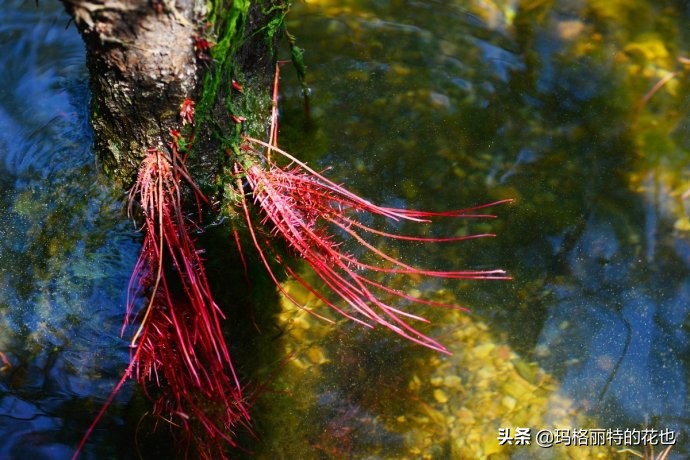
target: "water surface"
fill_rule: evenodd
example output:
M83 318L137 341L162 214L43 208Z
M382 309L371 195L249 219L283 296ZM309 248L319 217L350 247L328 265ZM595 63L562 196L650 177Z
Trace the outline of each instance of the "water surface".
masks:
M471 308L470 322L441 314L434 320L436 334L450 343L454 356L447 358L390 346L396 338L347 335L357 359L395 366L396 372L343 362L347 341L326 338L327 364L318 365L319 371L304 371L321 397L308 403L324 417L313 432L340 426L340 450L313 438L304 441L319 455L450 458L468 458L490 454L521 458L595 455L596 449L577 447L546 449L497 446L498 428L506 428L671 429L679 436L673 452L681 459L686 453L688 406L689 207L687 36L690 9L681 2L542 1L308 1L295 4L288 25L306 51L312 111L309 121L301 110L300 87L284 69L282 145L323 166L333 166L328 174L376 202L415 208L450 209L506 197L516 198L515 204L497 210L500 220L470 224L470 230L497 232L498 238L436 249L414 250L419 263L458 268L505 267L515 280L442 286L446 295ZM436 227L439 233L466 232L465 223L445 222ZM442 287L428 282L420 287L429 294ZM370 431L389 433L391 437L378 439ZM338 400L342 409L324 408Z
M499 429L671 429L678 435L675 458L687 457L690 269L688 71L690 9L683 2L621 1L312 0L294 3L287 25L305 51L312 117L305 117L300 86L289 66L284 66L281 87L281 145L351 189L379 204L443 211L508 197L516 202L496 209L497 221L444 220L422 230L438 236L493 231L498 237L441 246L380 244L412 263L442 269L505 268L513 281L443 283L435 280L389 280L392 287L470 308L470 313L435 309L425 313L433 322L426 329L454 353L447 357L406 342L388 330L370 331L343 321L332 327L282 302L279 314L262 319L260 336L251 326L236 346L240 373L257 395L254 415L256 436L242 439L253 458L576 458L617 455L606 446L541 448L498 444ZM119 338L128 278L140 241L122 210L122 197L98 178L87 120L89 96L83 46L58 3L3 1L0 22L0 201L0 350L11 364L0 363L0 458L67 458L129 359L126 343ZM127 387L85 450L89 458L138 458L132 439L154 451L166 443L147 437L139 425L142 405L130 404L132 389ZM322 313L317 299L288 281L286 288ZM272 288L255 280L255 290Z
M138 249L132 226L123 214L121 197L99 180L91 147L92 140L88 122L88 81L83 44L58 2L22 2L9 0L1 3L0 34L0 143L0 304L0 351L6 359L0 373L0 458L69 458L93 416L112 389L128 360L129 352L119 335L128 277ZM123 414L115 411L105 419L105 430L98 430L84 454L93 458L127 458L122 453L122 432ZM128 387L121 395L126 401L132 393Z

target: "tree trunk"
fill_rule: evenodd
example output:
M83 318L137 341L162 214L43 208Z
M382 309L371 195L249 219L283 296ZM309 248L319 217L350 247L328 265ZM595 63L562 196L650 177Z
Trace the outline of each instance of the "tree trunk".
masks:
M92 94L91 118L95 136L96 153L103 171L120 186L130 188L130 203L138 203L144 225L144 243L132 277L130 297L148 296L144 307L136 313L139 326L131 341L133 351L129 368L85 434L76 452L80 451L121 385L133 375L142 384L157 387L152 413L182 430L181 439L194 440L200 458L226 458L225 451L235 445L233 429L249 425L249 408L231 360L221 326L219 307L214 298L194 234L202 222L191 223L184 201L185 192L192 201L222 204L212 208L230 214L237 183L231 168L240 153L241 134L247 131L262 137L270 119L275 43L287 6L282 0L151 0L62 0L86 43Z
M180 105L185 98L196 101L201 97L205 72L216 72L221 88L229 87L232 73L252 74L262 83L255 90L269 95L275 40L262 34L253 34L272 19L270 12L284 12L283 1L216 0L211 7L216 11L208 11L206 0L62 0L84 40L87 50L87 62L91 77L92 103L91 117L95 138L95 149L102 170L119 185L127 187L131 184L141 160L148 148L164 149L170 140L169 130L180 129ZM210 132L200 136L193 164L204 164L203 173L210 178L219 172L221 167ZM231 92L214 90L214 101L207 109L214 112L207 115L228 119L227 110L218 110ZM221 51L223 55L217 56L204 46L216 39L219 43L228 29L236 35L228 39L236 41ZM205 42L205 35L217 35ZM251 37L242 41L241 47L237 45L243 37ZM215 24L207 24L211 18Z

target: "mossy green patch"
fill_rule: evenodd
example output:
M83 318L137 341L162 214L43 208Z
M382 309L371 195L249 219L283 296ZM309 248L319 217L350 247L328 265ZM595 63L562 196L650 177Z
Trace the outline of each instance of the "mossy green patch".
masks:
M222 82L229 84L232 80L232 57L242 42L246 20L250 5L250 0L227 1L221 0L212 0L208 6L209 10L208 21L212 26L213 35L217 38L215 44L211 49L211 55L215 64L211 70L204 75L202 94L197 104L197 123L201 124L205 122L217 100Z

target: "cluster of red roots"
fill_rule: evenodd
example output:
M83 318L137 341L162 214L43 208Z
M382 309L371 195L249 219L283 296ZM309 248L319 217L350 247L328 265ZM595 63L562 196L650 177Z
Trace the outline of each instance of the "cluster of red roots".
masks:
M449 352L441 343L422 332L413 323L429 321L408 307L415 305L460 308L455 305L421 298L387 284L385 277L429 277L447 279L507 279L503 270L441 271L414 266L388 254L372 240L382 238L420 243L446 243L494 235L483 234L455 237L413 236L382 231L365 224L364 216L419 223L427 223L442 217L493 218L481 210L511 200L504 200L460 210L433 212L378 206L336 184L277 146L277 71L269 143L245 136L242 155L233 160L232 169L241 197L239 201L254 245L264 266L280 291L297 306L305 308L283 288L273 268L276 262L293 278L331 308L346 317L368 327L383 326L411 341L443 353ZM76 455L123 383L132 376L140 383L154 403L154 414L171 425L181 427L187 441L193 441L201 458L225 458L224 446L236 446L233 434L238 425L248 426L249 414L221 327L223 313L213 299L201 258L190 233L197 224L183 212L182 185L191 190L198 204L205 199L192 180L179 153L185 141L178 131L171 131L172 139L168 153L151 148L142 163L135 185L130 192L130 212L136 202L143 213L144 243L130 282L127 322L139 324L131 342L132 352L130 366L84 437ZM320 280L317 284L310 282L289 265L274 248L273 239L281 240L301 259L307 263ZM183 124L193 124L194 106L186 99L179 111ZM137 299L146 298L145 305L136 311ZM250 200L257 206L258 212L250 210ZM257 231L260 226L270 229L269 233ZM283 160L280 165L272 155Z
M458 308L457 306L416 297L401 290L388 287L381 278L387 275L417 277L422 276L451 279L508 279L503 270L488 270L440 271L412 266L399 259L389 255L370 241L372 236L423 243L443 243L490 236L486 234L440 238L394 234L375 229L363 223L362 215L379 216L397 221L428 222L437 217L492 218L492 214L482 214L480 210L511 200L503 200L466 209L440 212L421 211L378 206L362 198L328 179L288 153L271 144L247 136L245 149L263 156L260 161L237 161L233 167L240 188L243 182L249 186L253 200L261 212L260 225L268 225L272 230L272 235L281 239L302 259L306 262L323 283L324 289L309 282L289 266L275 250L271 252L274 259L285 268L288 274L331 308L348 318L369 327L381 325L414 342L444 353L449 353L443 345L411 325L411 321L429 322L425 318L405 310L402 303ZM257 225L243 194L241 203L253 241L262 261L279 290L297 306L303 307L283 289L272 269L267 250L271 248L271 242L254 229ZM358 245L358 250L343 250L343 239L337 236L342 235ZM281 167L269 156L272 151L287 159L288 165ZM262 155L248 144L259 145L267 150Z
M282 294L299 308L305 308L283 288L273 270L269 254L288 274L332 309L346 317L367 327L383 326L411 341L443 353L449 353L446 347L411 325L411 321L428 322L425 318L405 309L404 303L454 308L461 308L455 305L420 298L386 285L385 276L431 277L450 279L509 279L503 270L480 270L440 271L412 266L388 254L370 241L371 236L421 243L446 243L495 235L487 234L440 238L389 233L367 226L361 216L377 216L393 220L428 223L439 217L492 218L496 216L480 212L484 209L513 200L502 200L466 209L436 212L403 209L375 205L327 178L277 146L278 128L277 100L280 66L278 63L274 77L273 106L268 143L245 136L243 149L250 154L235 161L233 167L238 189L243 190L246 183L261 215L258 225L249 209L246 196L242 193L240 201L254 245L270 276ZM282 259L278 251L271 251L271 241L256 230L259 225L271 227L271 236L285 242L297 256L305 261L322 282L318 287L301 276ZM339 234L359 246L357 252L343 249L344 240ZM272 159L273 152L288 164L282 166Z
M194 445L200 458L226 458L225 447L236 446L234 432L238 426L249 427L249 412L238 378L235 372L221 326L224 315L213 299L201 256L191 235L197 224L183 211L183 183L192 191L198 203L206 200L192 180L178 151L179 133L173 130L169 153L150 148L142 162L136 182L129 194L130 216L136 203L142 214L144 239L141 251L130 280L127 313L123 334L131 322L139 325L132 339L130 365L87 432L74 455L76 459L90 434L121 387L129 378L135 378L154 403L153 413L157 419L177 428L184 446ZM183 104L190 119L194 111ZM136 308L142 298L146 299L144 307Z
M200 255L190 234L194 224L183 212L181 182L188 182L199 199L204 199L193 184L172 142L170 156L158 150L150 150L143 162L135 185L130 192L130 203L138 202L144 215L144 240L142 250L130 282L129 314L133 315L134 299L142 296L149 298L146 307L136 314L140 326L131 342L134 350L132 358L134 376L144 389L156 386L154 414L183 429L183 433L196 435L195 444L204 457L215 458L222 456L222 440L234 446L233 431L237 425L247 422L249 416L221 328L222 312L213 299Z

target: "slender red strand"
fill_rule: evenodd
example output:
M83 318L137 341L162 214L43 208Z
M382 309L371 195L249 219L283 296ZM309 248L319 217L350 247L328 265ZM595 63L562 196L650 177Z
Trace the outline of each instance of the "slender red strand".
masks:
M201 458L226 458L226 446L237 446L233 431L239 426L249 428L248 408L222 332L221 321L224 317L218 305L213 300L201 257L190 232L197 225L186 217L182 210L181 182L190 182L191 178L175 148L171 144L171 155L151 149L143 160L136 182L129 195L131 213L135 203L139 203L144 219L144 241L129 284L127 314L124 328L136 320L139 327L132 341L132 352L128 369L101 410L79 446L75 456L80 452L87 438L126 379L134 376L154 403L153 413L158 419L180 428L183 441L192 442ZM189 183L199 205L206 200L197 187ZM135 313L138 298L146 298L145 306Z
M234 169L240 187L240 177L246 181L252 191L253 200L261 211L260 225L270 225L272 236L282 238L292 250L306 262L331 293L340 298L349 308L340 307L319 289L286 265L285 270L303 286L334 310L352 320L371 326L370 322L381 325L414 342L444 353L449 352L442 344L413 327L408 321L429 322L426 318L383 300L384 295L406 302L432 306L462 308L441 302L414 297L400 290L388 287L373 278L374 273L397 275L460 279L508 279L503 270L463 270L451 271L433 270L412 266L388 254L367 240L365 234L393 239L425 243L446 243L494 235L482 234L455 237L432 237L403 235L375 229L359 221L358 215L367 214L395 220L405 220L420 223L429 223L434 218L448 217L475 218L495 218L492 214L476 212L511 200L503 200L460 210L434 212L377 206L324 177L286 152L270 144L248 137L246 141L266 147L268 152L277 152L291 163L283 168L265 156L266 167L259 161L236 162ZM303 307L282 288L271 268L264 250L254 230L255 223L243 197L242 204L254 244L273 281L292 303ZM342 231L366 254L377 261L375 265L364 261L363 256L345 252L334 228Z

